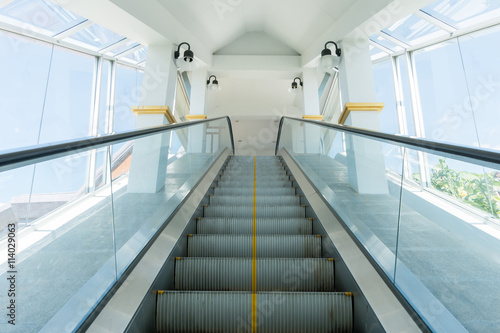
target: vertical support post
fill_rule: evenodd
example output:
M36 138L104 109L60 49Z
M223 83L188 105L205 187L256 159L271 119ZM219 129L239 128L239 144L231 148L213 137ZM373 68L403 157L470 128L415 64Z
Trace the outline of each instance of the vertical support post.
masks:
M174 62L173 56L175 47L172 43L167 45L149 45L148 50L148 57L144 74L141 96L141 107L138 108L136 125L137 129L148 127L166 125L170 123L168 117L170 112L169 107L174 105L177 82L177 67ZM165 186L166 172L171 133L159 134L135 140L133 150L129 177L128 192L135 193L156 193Z

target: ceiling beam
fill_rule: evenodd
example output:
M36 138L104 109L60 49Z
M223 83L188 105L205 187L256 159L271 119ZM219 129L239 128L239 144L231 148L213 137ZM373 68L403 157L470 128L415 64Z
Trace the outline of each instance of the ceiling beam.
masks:
M138 42L144 45L149 45L171 43L178 44L185 41L190 44L196 58L200 60L204 65L211 65L212 52L204 43L197 38L163 6L156 0L143 0L139 1L133 0L54 0L57 4L109 29L130 39Z
M320 56L321 51L327 41L339 41L347 39L358 40L367 40L372 34L376 33L403 18L417 11L436 0L358 0L328 29L318 38L314 41L302 55L302 65L305 67L314 67Z

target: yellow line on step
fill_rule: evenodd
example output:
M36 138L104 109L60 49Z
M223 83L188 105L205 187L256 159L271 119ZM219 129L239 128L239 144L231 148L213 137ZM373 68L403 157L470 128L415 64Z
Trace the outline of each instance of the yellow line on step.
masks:
M257 332L257 293L256 295L257 289L257 274L256 270L257 270L256 260L257 256L256 243L256 169L257 167L256 162L256 158L254 155L254 173L253 196L253 244L252 267L252 304L251 325L251 329L252 333Z

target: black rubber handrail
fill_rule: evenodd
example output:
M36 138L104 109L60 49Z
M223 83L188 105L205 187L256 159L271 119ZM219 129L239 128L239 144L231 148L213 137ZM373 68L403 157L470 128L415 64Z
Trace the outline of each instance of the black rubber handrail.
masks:
M461 156L469 159L482 161L490 163L500 164L500 153L497 151L467 146L461 146L433 141L424 139L389 134L368 130L340 125L336 125L324 122L290 117L281 117L275 152L277 154L279 148L283 124L285 119L289 119L297 122L308 123L336 130L342 132L349 133L364 137L380 139L413 149L420 150L428 150L447 154L448 155Z
M226 116L217 118L184 123L159 126L107 135L99 137L95 137L41 145L33 147L0 152L0 165L1 171L5 171L10 165L16 168L24 165L28 165L37 160L49 157L58 157L77 153L91 149L94 149L128 140L136 139L152 135L206 123L226 119L228 126L231 142L231 147L234 154L234 142L232 128L230 118Z

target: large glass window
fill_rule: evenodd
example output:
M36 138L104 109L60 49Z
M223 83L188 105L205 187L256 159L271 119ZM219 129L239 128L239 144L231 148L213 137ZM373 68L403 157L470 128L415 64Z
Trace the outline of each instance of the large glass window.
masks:
M393 134L400 133L396 105L396 101L394 85L394 81L391 60L389 59L373 65L373 71L377 98L377 102L382 102L386 105L380 115L381 131Z
M38 143L39 132L52 53L52 45L19 36L15 34L0 32L0 65L2 74L0 78L0 113L2 120L0 124L0 150L10 149L34 145Z
M467 85L470 96L470 108L473 112L474 118L474 122L470 119L464 119L464 122L471 125L475 123L480 146L484 148L488 148L500 150L500 67L500 28L495 28L473 34L460 37L459 42L463 63L465 69Z
M54 52L50 72L45 105L43 115L40 138L40 143L45 143L79 138L89 136L91 107L93 88L93 81L95 62L95 57L81 53L58 47L54 47Z
M141 91L143 72L134 68L121 65L118 65L116 72L115 98L114 105L114 122L113 131L117 132L135 129L135 122L136 118L131 109L131 106L138 105Z
M416 52L414 56L425 132L426 137L434 141L445 141L457 144L478 146L477 134L474 125L474 120L471 108L471 101L468 94L468 90L457 40L455 39Z

